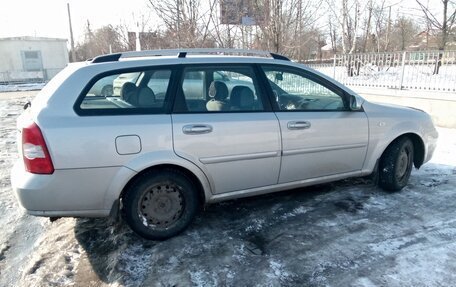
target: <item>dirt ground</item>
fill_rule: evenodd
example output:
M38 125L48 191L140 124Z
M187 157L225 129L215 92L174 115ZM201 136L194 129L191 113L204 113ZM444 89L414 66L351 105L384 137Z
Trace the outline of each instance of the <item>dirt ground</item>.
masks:
M354 179L262 196L216 204L207 207L183 234L163 242L147 241L138 237L122 222L115 223L107 219L60 219L52 223L47 219L28 216L18 205L10 186L9 171L17 156L15 121L27 99L32 98L37 92L0 93L0 227L0 286L273 286L453 286L456 281L456 130L439 128L439 145L433 160L418 170L413 171L409 185L399 193L387 193L376 187L368 179Z

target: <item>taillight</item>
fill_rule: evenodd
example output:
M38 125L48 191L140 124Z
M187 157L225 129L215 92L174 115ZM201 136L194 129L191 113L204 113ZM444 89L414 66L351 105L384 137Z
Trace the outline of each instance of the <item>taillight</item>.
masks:
M23 158L26 170L31 173L40 174L52 174L54 170L53 164L48 151L47 147L40 129L35 123L31 123L30 125L22 129L22 150Z

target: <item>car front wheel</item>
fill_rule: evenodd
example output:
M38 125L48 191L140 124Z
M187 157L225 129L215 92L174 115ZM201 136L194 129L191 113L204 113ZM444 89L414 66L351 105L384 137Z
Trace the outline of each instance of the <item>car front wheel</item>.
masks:
M414 146L411 140L407 137L403 137L392 143L385 151L380 160L379 171L379 186L383 189L390 191L398 191L405 187L410 176L413 165Z
M184 230L191 222L195 215L198 208L198 196L197 191L192 182L185 174L175 170L168 169L160 171L153 171L147 172L136 179L127 191L123 199L124 212L126 221L132 230L144 238L155 240L163 240L176 235Z

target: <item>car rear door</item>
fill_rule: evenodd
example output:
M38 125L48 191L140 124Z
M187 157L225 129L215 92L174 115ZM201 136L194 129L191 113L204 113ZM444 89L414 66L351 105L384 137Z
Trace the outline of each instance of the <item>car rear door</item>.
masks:
M351 111L348 107L348 94L328 81L312 73L296 68L278 65L268 65L262 67L273 96L275 100L273 104L277 117L280 123L282 139L282 162L279 183L284 183L358 171L362 169L367 149L368 139L368 122L364 111Z
M174 147L175 153L199 166L206 174L213 187L213 192L217 194L277 184L280 166L281 139L278 122L263 91L259 88L253 67L249 65L226 65L206 66L188 66L184 68L181 82L177 92L172 116ZM200 81L196 81L193 75L202 75Z

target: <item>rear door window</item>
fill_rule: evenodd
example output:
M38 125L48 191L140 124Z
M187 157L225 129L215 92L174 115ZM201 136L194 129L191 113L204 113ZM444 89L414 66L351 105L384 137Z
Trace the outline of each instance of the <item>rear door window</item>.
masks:
M176 112L194 113L207 112L235 112L239 111L244 112L264 111L264 101L256 80L256 76L251 66L232 66L220 67L189 67L184 69L182 82L178 89L174 108Z

